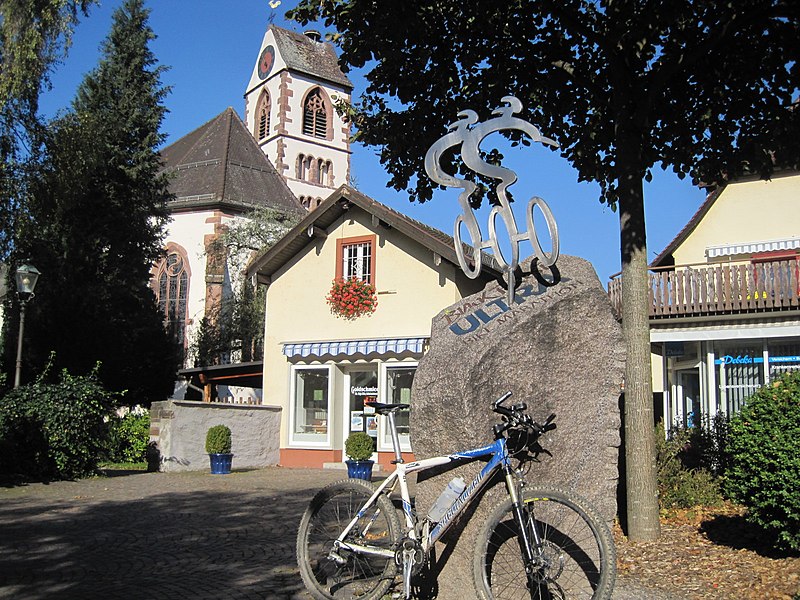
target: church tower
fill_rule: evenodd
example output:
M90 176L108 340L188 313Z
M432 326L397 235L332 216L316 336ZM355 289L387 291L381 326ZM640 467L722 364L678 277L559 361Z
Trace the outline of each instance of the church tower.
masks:
M245 95L245 123L261 148L302 204L309 210L314 208L336 188L349 182L350 168L350 128L336 112L335 105L338 100L349 100L352 84L339 67L333 46L321 40L318 32L300 34L271 25L265 33Z

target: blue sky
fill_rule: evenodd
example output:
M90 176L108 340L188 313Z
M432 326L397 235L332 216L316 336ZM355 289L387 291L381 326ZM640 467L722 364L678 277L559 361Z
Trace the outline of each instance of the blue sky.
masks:
M283 15L297 0L283 2L273 11L268 0L147 0L151 11L150 24L158 38L150 45L160 64L170 67L161 80L173 89L165 101L169 112L162 125L169 144L218 115L229 106L243 116L243 94L259 52L261 41L269 23L301 31L299 25L284 22ZM558 225L561 253L576 255L590 260L604 285L610 276L620 270L618 214L599 202L599 186L577 182L577 174L564 159L542 147L508 149L506 165L516 170L521 179L511 188L516 198L515 211L519 230L525 230L524 206L532 195L546 199ZM102 0L78 26L68 56L52 75L52 89L41 98L41 112L52 117L58 110L68 107L83 76L98 64L99 46L109 31L113 10L122 2L118 0ZM388 177L377 159L375 149L354 145L351 172L358 190L414 218L451 234L458 209L456 190L439 191L431 202L423 204L409 203L407 195L385 187ZM657 169L652 183L645 185L645 196L649 259L656 257L698 209L706 194L689 182ZM364 87L358 73L349 73L357 95ZM468 107L487 119L492 107ZM486 209L478 213L478 220L486 236ZM537 126L535 114L526 114L525 118ZM530 246L523 246L522 255L531 254Z

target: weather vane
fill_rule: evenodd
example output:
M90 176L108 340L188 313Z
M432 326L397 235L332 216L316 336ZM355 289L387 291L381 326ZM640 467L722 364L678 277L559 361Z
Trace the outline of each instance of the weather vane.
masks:
M512 95L501 98L504 105L495 109L492 113L495 117L483 122L478 122L478 116L472 109L458 112L460 119L448 125L448 132L430 147L425 158L425 170L432 180L446 187L455 187L463 190L458 198L462 211L456 218L454 228L455 249L461 269L469 278L476 279L480 274L482 263L480 254L484 250L490 250L506 274L509 307L513 301L516 287L515 272L519 264L519 245L526 240L531 241L535 256L544 267L554 266L559 256L559 244L557 226L551 210L542 198L535 196L530 199L526 213L527 231L519 232L506 191L509 186L516 182L517 176L513 170L497 165L490 164L481 158L480 145L485 138L492 133L508 130L516 130L527 134L533 141L557 147L555 140L544 137L538 129L527 121L514 116L522 110L522 103ZM470 198L477 188L477 184L444 171L439 161L446 151L459 148L463 162L473 172L497 180L496 193L499 204L492 207L488 219L488 239L484 239L470 202ZM543 212L552 246L549 254L543 250L535 230L534 221L534 210L536 206ZM499 215L509 235L511 244L511 261L507 260L500 249L497 237L497 219ZM466 227L474 247L472 267L468 262L461 239L461 224Z

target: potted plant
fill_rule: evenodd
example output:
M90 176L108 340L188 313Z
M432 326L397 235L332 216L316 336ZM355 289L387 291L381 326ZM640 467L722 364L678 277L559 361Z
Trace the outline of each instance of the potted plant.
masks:
M231 453L232 443L231 432L230 428L221 424L210 427L207 433L205 447L206 451L209 455L212 474L227 474L231 472L231 467L233 454Z
M345 454L350 458L346 462L348 469L348 477L361 479L369 481L371 480L374 462L371 458L374 447L373 439L366 432L353 432L345 441Z

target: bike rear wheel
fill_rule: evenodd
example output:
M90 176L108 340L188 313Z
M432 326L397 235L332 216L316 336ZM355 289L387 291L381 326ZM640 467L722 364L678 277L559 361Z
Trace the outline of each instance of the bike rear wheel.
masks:
M546 600L606 600L611 597L616 575L616 558L612 535L607 526L587 502L571 492L551 488L525 489L523 496L524 514L527 528L537 527L542 543L540 560L531 577L527 577L523 560L523 550L511 501L507 500L493 512L479 535L474 562L474 574L477 593L482 600L538 599Z
M367 555L340 548L338 561L330 557L333 543L374 492L373 486L368 482L356 479L349 479L328 485L315 495L301 520L297 540L297 559L301 575L307 589L319 600L346 599L372 600L381 598L389 588L396 573L394 557ZM394 506L386 496L381 495L360 518L344 541L368 547L393 550L399 537L400 525Z

